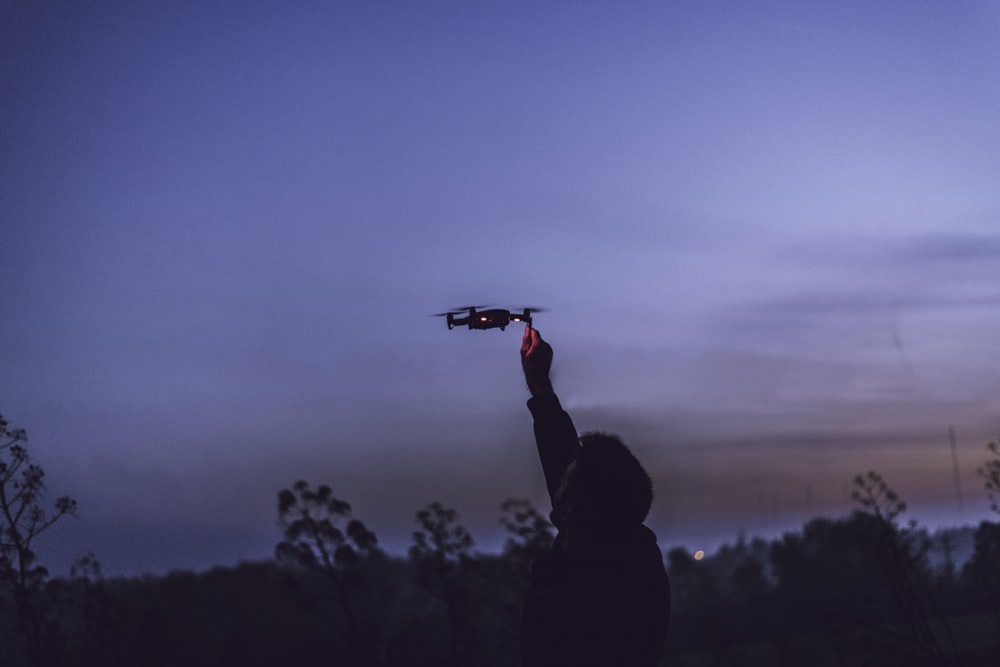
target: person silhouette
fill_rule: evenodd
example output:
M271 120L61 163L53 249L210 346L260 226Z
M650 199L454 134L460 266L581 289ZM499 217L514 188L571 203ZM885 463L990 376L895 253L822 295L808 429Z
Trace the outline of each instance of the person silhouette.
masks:
M552 506L550 517L558 532L551 550L534 562L521 620L521 657L523 667L593 666L612 667L653 667L660 664L670 619L670 585L655 534L643 524L652 503L652 484L648 475L626 445L616 435L592 431L579 438L573 422L554 393L550 377L553 349L530 325L525 330L521 348L522 371L532 397L526 402L533 419L536 444Z

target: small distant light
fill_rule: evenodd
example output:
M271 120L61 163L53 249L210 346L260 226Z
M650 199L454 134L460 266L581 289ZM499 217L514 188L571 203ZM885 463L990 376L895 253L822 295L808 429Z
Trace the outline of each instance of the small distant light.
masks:
M481 317L481 321L483 321L483 322L487 321L487 317Z
M705 554L703 550L698 550L693 554L694 559L699 561L703 559Z

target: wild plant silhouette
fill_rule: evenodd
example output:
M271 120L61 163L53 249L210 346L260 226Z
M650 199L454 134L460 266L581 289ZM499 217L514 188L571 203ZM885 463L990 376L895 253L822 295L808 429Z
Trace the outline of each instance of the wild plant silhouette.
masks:
M938 609L927 582L925 555L929 545L917 535L915 522L905 529L897 525L896 520L906 509L906 504L878 473L871 471L864 475L857 475L854 480L855 489L851 497L873 518L878 530L876 543L880 550L883 572L908 632L897 637L912 650L915 657L930 664L938 664L945 661L945 654L936 635L943 634L949 638L953 659L957 649L950 628ZM935 611L943 633L936 633L932 627L929 609Z
M990 504L991 508L995 513L1000 514L1000 444L997 442L990 442L987 446L988 451L993 455L978 471L980 475L984 478L986 490L990 500Z
M0 415L0 599L5 615L14 621L3 624L3 631L7 638L8 651L0 652L0 656L21 653L27 665L35 667L43 664L46 607L40 594L49 573L45 567L37 562L34 544L38 537L66 515L74 515L77 502L69 497L59 497L50 510L43 504L45 495L44 470L33 461L26 447L27 437L25 429L11 429L8 422ZM11 632L12 627L18 628L16 633Z

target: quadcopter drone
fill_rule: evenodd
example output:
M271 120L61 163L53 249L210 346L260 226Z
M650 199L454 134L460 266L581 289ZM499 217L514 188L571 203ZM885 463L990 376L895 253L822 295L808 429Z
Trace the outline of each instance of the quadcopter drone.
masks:
M524 322L530 327L532 323L532 313L543 311L545 309L524 307L522 313L513 312L507 309L491 308L480 310L486 306L468 306L437 314L434 316L446 317L449 330L457 326L467 325L469 329L486 329L499 328L502 332L510 322Z

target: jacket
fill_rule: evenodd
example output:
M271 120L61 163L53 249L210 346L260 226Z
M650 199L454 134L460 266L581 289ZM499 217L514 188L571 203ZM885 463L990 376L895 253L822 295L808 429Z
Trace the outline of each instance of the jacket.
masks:
M586 534L574 536L574 549L564 549L564 534L558 535L551 550L535 562L522 616L521 629L521 653L523 667L595 666L616 667L654 667L660 664L670 618L670 586L655 534L643 524L631 526L590 526ZM581 446L574 426L555 394L547 393L531 398L527 404L533 416L536 442L550 497L554 497L566 468L574 459Z

